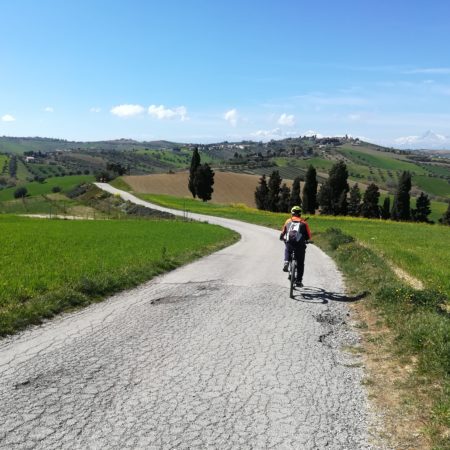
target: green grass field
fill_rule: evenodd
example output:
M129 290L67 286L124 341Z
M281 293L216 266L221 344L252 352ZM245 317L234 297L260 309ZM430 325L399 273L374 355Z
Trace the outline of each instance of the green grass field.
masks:
M136 285L156 275L230 243L236 239L236 234L223 228L202 223L167 220L146 221L136 220L118 221L114 220L100 221L73 221L19 218L14 216L0 216L0 264L2 275L0 279L0 335L7 334L72 306L83 304L118 290Z
M11 142L0 142L0 151L2 152L14 154L22 154L23 152L23 146L17 143Z
M8 167L9 157L5 155L1 155L0 153L0 175L4 175L8 174Z
M385 256L394 263L423 282L430 287L437 287L450 296L450 239L450 227L410 223L406 223L345 217L340 218L317 215L310 217L309 222L313 232L320 232L332 227L337 227ZM212 215L227 217L280 229L287 215L256 210L243 206L220 205L202 202L192 199L182 199L164 195L140 194L139 197L159 204L163 206L179 209L185 208L189 211Z
M27 181L25 180L32 175L30 173L28 170L25 165L21 160L17 159L17 171L16 176L17 180L18 180L23 183Z
M328 160L316 157L313 158L303 159L274 158L274 160L279 167L299 167L303 169L307 169L311 164L319 171L323 172L327 172L334 165L335 161Z
M27 188L29 196L34 196L51 193L53 187L57 186L61 188L61 192L67 192L77 185L84 182L92 182L95 178L90 175L74 175L76 176L54 177L46 179L44 183L35 182L23 183L19 185ZM6 189L0 191L0 201L6 201L14 199L14 193L18 186Z
M450 198L450 183L445 180L433 177L429 177L424 175L416 175L412 177L412 183L420 189L430 194L441 197L445 197Z
M344 146L339 148L339 152L346 156L357 164L362 165L370 166L383 169L395 171L407 171L418 174L426 174L426 170L415 164L388 156L389 154L384 155L380 154L376 155L372 153L360 151Z

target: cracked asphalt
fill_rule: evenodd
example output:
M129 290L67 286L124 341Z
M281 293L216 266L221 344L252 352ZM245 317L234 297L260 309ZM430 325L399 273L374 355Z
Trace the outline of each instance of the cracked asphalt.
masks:
M313 245L308 246L303 288L290 300L286 275L281 271L283 248L276 231L235 221L191 214L196 218L232 228L241 234L241 241L212 255L75 313L67 314L15 336L0 341L0 449L296 449L382 449L373 430L377 419L371 409L362 382L364 375L361 358L346 349L359 343L358 335L352 330L342 278L331 259ZM112 186L99 184L103 188L116 193Z

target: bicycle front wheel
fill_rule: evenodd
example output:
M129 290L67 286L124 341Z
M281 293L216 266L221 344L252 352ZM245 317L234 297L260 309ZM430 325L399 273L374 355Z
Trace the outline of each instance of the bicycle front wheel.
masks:
M295 259L294 258L291 262L290 267L290 298L294 298L294 292L297 274L297 263Z

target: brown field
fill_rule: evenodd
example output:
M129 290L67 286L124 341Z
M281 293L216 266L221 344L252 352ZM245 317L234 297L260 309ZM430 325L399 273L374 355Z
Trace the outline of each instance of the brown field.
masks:
M254 195L260 176L256 175L242 174L215 171L215 183L213 187L212 202L225 204L232 203L241 203L251 207L255 207ZM173 174L157 174L138 176L124 176L123 178L126 183L130 185L133 190L138 193L166 194L181 197L192 197L191 192L187 189L189 172L181 172ZM283 180L290 186L293 183L289 180Z

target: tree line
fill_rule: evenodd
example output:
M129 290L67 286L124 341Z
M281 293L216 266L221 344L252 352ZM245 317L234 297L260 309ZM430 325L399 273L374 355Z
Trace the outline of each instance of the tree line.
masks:
M307 171L303 188L302 195L300 195L300 177L296 177L292 185L292 190L284 183L277 170L273 171L268 180L263 174L255 191L255 201L258 209L276 212L289 212L293 205L302 206L303 211L309 214L315 214L318 208L320 213L325 215L346 216L387 219L398 221L410 221L432 223L429 218L431 212L429 196L422 192L416 199L415 208L411 208L411 174L405 170L401 175L394 197L392 207L390 197L386 197L380 206L379 202L380 196L379 187L373 182L362 193L357 183L350 188L348 181L348 171L346 165L343 161L339 161L330 169L328 179L318 188L316 169L311 164ZM439 222L450 226L450 202L449 207Z

